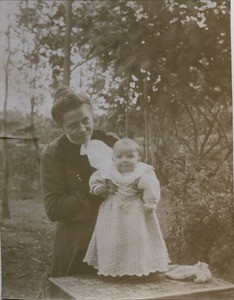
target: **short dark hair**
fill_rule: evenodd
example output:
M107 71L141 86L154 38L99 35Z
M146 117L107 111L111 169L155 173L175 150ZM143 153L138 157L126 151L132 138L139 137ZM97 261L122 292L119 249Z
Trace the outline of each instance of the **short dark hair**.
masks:
M90 108L92 111L92 107L90 99L85 95L81 93L76 93L71 89L64 85L58 88L55 92L54 97L54 101L53 106L51 111L51 115L58 125L62 125L63 121L63 118L64 114L77 108L85 104L87 104Z

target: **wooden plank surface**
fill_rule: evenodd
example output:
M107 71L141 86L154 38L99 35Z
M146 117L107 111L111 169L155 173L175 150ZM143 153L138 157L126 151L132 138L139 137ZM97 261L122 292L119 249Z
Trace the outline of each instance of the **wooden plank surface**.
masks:
M196 283L192 281L180 281L169 279L162 275L153 274L144 278L113 278L98 276L81 275L73 277L58 277L50 278L51 282L72 298L78 300L116 300L139 299L159 299L175 297L180 297L194 295L201 293L207 294L213 292L224 291L234 289L234 284L222 280L214 277L207 283Z

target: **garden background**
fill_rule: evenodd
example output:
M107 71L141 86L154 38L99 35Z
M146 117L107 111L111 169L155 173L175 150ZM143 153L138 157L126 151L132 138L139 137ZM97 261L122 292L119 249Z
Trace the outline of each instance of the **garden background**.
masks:
M0 205L2 246L3 298L42 298L46 296L47 282L54 225L48 221L44 211L40 190L39 171L41 148L61 133L50 116L54 89L62 83L69 85L76 91L83 92L91 97L96 116L95 126L106 131L116 132L119 136L128 136L137 140L141 146L143 160L154 166L162 187L162 199L158 212L172 263L193 264L199 261L206 261L215 275L234 282L233 203L233 167L230 18L230 1L189 0L105 1L20 1L1 1L1 26L0 37L2 46L0 50L1 103L0 118L1 131L0 158L2 163L0 177L1 186ZM231 297L229 292L226 297Z

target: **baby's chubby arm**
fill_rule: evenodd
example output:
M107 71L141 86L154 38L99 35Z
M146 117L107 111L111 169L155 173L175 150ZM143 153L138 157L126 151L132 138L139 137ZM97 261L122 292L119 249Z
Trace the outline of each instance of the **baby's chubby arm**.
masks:
M96 170L91 176L89 181L90 191L91 194L98 195L105 197L106 197L108 192L106 184L106 180L102 178L99 170Z
M89 183L90 189L90 193L93 194L101 196L105 198L110 194L114 194L117 190L117 186L116 186L109 180L104 179L101 175L100 171L98 170L94 172L90 178Z
M147 210L152 211L156 209L157 205L157 204L160 200L160 187L159 182L154 171L152 167L149 166L141 177L138 184L138 188L143 191L143 198L144 206Z

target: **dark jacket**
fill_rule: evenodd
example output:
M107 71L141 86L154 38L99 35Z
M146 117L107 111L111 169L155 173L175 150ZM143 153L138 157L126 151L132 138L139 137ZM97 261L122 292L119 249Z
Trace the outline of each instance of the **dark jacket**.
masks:
M52 255L51 276L58 276L73 275L83 273L92 273L93 269L82 262L94 229L96 219L102 199L89 193L89 189L88 182L91 175L95 170L89 163L87 156L80 155L80 146L70 142L67 138L65 133L43 149L41 163L41 181L44 203L47 215L50 220L57 223ZM107 136L103 131L94 131L91 139L97 139L102 141L112 147L116 139L111 136Z

